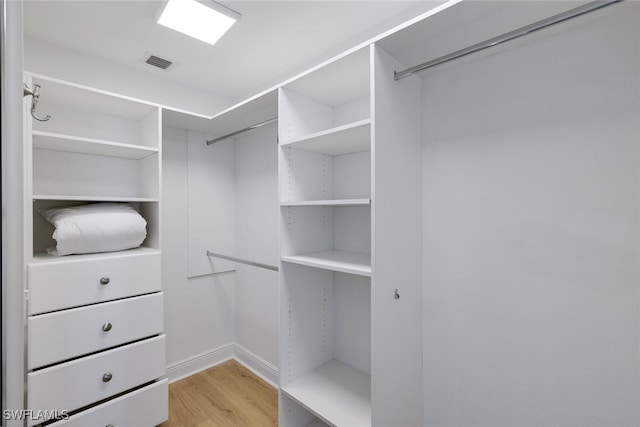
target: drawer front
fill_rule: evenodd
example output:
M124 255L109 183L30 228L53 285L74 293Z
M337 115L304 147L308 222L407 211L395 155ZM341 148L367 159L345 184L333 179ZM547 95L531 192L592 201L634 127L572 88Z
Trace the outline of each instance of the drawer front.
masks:
M163 329L163 292L153 294L35 316L29 317L28 322L29 352L29 368L33 369L51 364L161 333Z
M151 385L127 394L97 406L70 416L67 420L54 423L49 427L82 427L93 426L100 427L104 426L125 427L146 427L157 426L168 419L168 380L164 379Z
M161 290L161 256L159 252L128 255L120 254L116 255L70 261L66 260L50 263L36 263L28 265L29 289L29 314L35 314L122 298Z
M32 411L59 410L72 411L115 395L163 376L165 372L165 335L103 352L34 372L28 374L28 406Z

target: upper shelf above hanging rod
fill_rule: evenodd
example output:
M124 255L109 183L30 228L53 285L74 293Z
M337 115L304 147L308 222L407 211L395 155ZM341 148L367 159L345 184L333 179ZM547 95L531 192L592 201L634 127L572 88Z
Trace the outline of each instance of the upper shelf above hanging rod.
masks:
M454 52L409 68L399 71L394 71L394 80L397 81L419 72L450 61L521 37L545 28L606 7L624 0L608 0L606 1L594 1L567 11L514 30Z
M209 140L206 141L206 145L211 145L215 143L219 142L233 136L255 129L277 122L278 117L274 117L259 123L255 124L234 132L227 134L226 135Z
M23 97L30 96L32 97L30 112L34 119L43 122L47 121L52 117L49 115L47 115L43 118L36 116L36 109L37 103L39 99L39 91L41 86L38 84L34 84L34 89L29 88L25 82L23 88Z

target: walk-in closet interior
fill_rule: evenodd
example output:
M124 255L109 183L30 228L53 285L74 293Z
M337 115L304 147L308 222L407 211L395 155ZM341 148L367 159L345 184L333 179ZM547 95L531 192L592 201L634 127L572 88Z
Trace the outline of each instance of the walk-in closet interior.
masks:
M270 1L112 1L2 0L2 426L139 427L180 424L170 410L169 389L179 381L233 359L278 391L277 420L280 427L640 427L640 3L633 1ZM171 4L193 2L238 20L216 45L204 43L159 25L157 16Z

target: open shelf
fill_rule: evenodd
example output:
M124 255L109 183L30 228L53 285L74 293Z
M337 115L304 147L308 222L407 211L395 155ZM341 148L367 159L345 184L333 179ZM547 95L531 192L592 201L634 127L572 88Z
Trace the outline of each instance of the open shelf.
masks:
M371 119L365 119L359 121L336 127L295 139L281 144L282 147L289 147L334 156L341 155L370 150L371 148Z
M159 152L157 148L148 147L90 138L80 137L56 133L39 131L33 130L33 148L69 152L132 159L141 159Z
M370 254L338 250L330 250L297 255L289 255L281 257L281 261L307 266L346 273L370 277L371 275L371 267Z
M337 426L371 426L371 396L370 376L358 370L336 360L331 360L320 367L285 386L281 389L286 395L329 424Z
M62 195L47 195L37 194L32 196L32 200L46 200L75 201L100 202L158 202L159 198L130 197L102 196L84 196Z
M141 246L136 248L119 251L97 253L85 254L76 254L61 256L50 255L45 252L38 252L33 255L32 263L37 264L67 262L76 262L82 260L87 260L102 259L106 257L113 258L111 257L126 256L128 257L162 252L158 249L145 246Z
M289 202L281 202L281 207L293 207L316 206L364 206L372 204L370 199L334 199L332 200L312 200Z

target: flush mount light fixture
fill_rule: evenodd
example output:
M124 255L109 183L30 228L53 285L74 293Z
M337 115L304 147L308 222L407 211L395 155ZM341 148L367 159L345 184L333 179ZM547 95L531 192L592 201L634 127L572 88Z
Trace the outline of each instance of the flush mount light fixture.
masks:
M220 38L242 15L220 4L210 0L169 0L160 11L157 22L162 25L203 41L212 45L216 43Z

